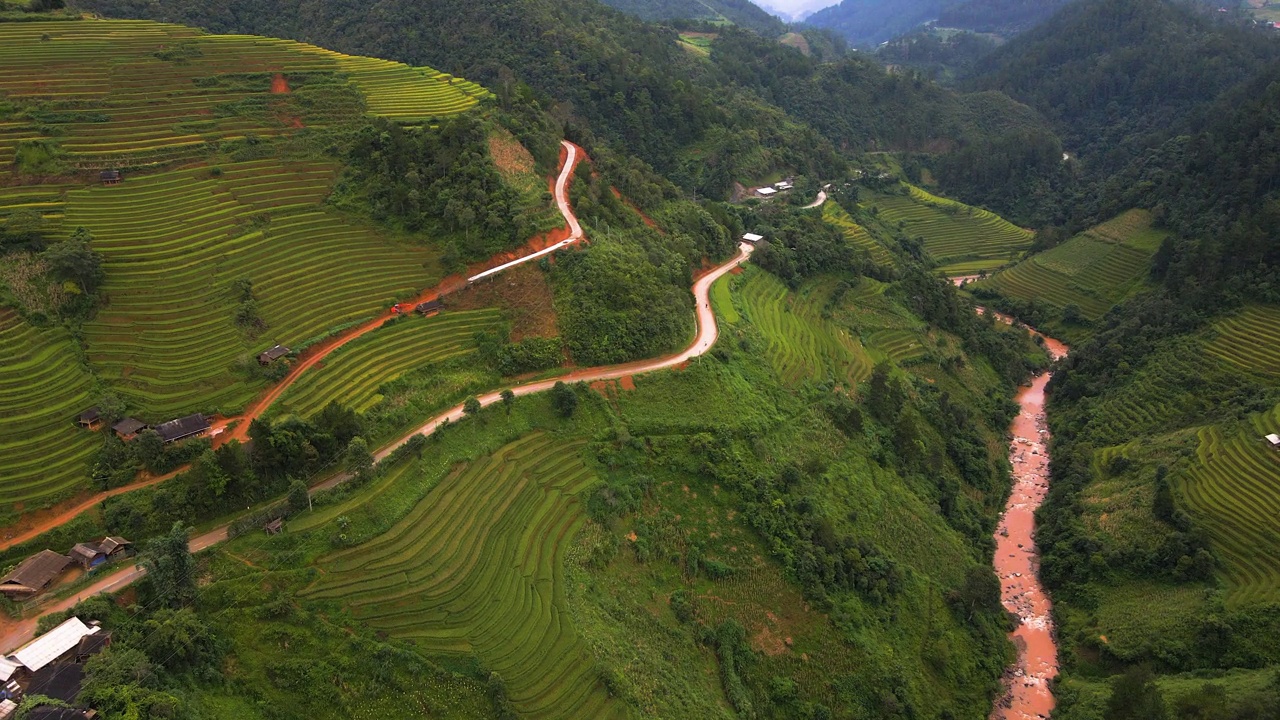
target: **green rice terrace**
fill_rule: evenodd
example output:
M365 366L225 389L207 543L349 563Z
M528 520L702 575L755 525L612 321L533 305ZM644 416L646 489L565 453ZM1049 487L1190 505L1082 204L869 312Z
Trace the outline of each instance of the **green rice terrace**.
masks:
M1222 572L1228 584L1228 601L1234 604L1248 604L1280 600L1280 453L1265 442L1263 435L1280 432L1280 407L1254 416L1248 422L1229 427L1213 426L1198 431L1199 442L1191 467L1185 472L1180 490L1188 510L1207 531L1214 548L1224 563Z
M68 192L67 225L88 227L95 235L95 248L105 256L107 303L85 330L88 357L101 376L152 415L161 416L195 408L230 410L246 404L262 383L233 370L255 351L279 342L298 348L332 328L369 316L399 296L433 284L439 275L423 269L434 266L434 253L422 246L400 243L367 226L359 226L319 208L337 169L330 164L259 161L226 165L216 177L206 168L194 168L136 178L122 184ZM234 322L239 299L233 285L248 278L266 330L252 339Z
M892 253L881 243L870 235L864 228L857 224L851 216L835 202L826 202L823 209L823 217L825 221L839 229L850 243L859 248L866 251L871 260L875 263L882 266L891 266L895 264Z
M577 496L598 480L579 458L585 444L535 432L447 477L390 531L366 543L321 560L322 578L304 594L312 599L339 599L363 622L396 638L408 639L426 651L446 655L474 655L506 681L510 699L523 718L624 717L624 709L606 693L590 651L568 619L565 607L563 555L586 518Z
M297 42L250 36L210 36L188 27L141 21L87 20L74 22L29 22L0 24L0 63L7 71L0 79L0 94L9 104L0 106L0 166L8 167L25 147L38 143L72 168L98 168L199 156L209 143L252 136L267 137L338 122L365 107L368 113L414 124L467 110L489 94L482 87L428 68L415 68L389 61L345 55ZM18 168L40 172L38 159L27 158Z
M908 185L906 194L880 195L866 200L863 204L876 210L881 221L913 238L922 238L924 248L941 267L942 272L952 275L969 274L1001 266L1018 259L1031 244L1033 233L1010 223L992 212L933 195L917 187Z
M765 353L774 369L785 384L796 385L808 380L820 380L831 377L850 385L855 385L870 376L872 361L860 342L846 330L837 327L823 317L823 311L835 291L836 281L830 279L809 283L797 293L789 293L786 287L772 275L755 268L749 268L733 292L740 300L743 312L760 331L768 345Z
M1280 373L1280 365L1276 361L1277 351L1280 347L1280 308L1268 306L1255 305L1246 307L1215 324L1211 332L1213 336L1207 345L1208 352L1239 367L1274 377Z
M1152 217L1146 210L1132 210L1108 222L1090 229L1051 249L1033 256L976 284L975 288L989 290L1010 298L1045 303L1060 311L1071 304L1077 306L1082 317L1091 321L1099 319L1113 306L1142 287L1153 256L1168 233L1152 227Z
M81 485L86 478L86 464L99 445L98 437L76 427L73 418L88 406L91 395L91 380L65 330L36 328L24 322L11 311L0 308L0 506L7 509L15 505L65 494Z
M325 359L322 367L309 371L291 386L276 406L280 411L309 416L324 408L330 401L336 401L359 412L367 411L382 399L381 386L413 368L463 355L475 349L475 334L494 330L504 323L501 314L496 308L472 311L449 311L431 318L404 317L341 348Z

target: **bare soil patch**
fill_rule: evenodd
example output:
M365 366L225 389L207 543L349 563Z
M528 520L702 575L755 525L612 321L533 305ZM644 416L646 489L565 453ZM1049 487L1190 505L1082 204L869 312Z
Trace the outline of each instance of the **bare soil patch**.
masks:
M493 307L499 307L508 313L513 322L511 336L513 341L531 337L553 337L558 335L553 293L545 275L533 262L510 270L490 280L479 282L450 296L447 303L450 308L469 310Z

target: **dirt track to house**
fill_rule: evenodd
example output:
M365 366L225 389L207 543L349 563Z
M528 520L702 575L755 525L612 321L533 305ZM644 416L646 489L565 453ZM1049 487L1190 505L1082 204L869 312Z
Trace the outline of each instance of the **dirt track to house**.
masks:
M710 289L715 282L747 261L755 247L743 242L734 258L697 277L692 290L695 299L696 331L694 340L684 351L669 356L617 365L581 369L557 378L509 387L516 396L525 396L549 390L558 382L595 382L676 367L708 352L718 339L718 327L710 303ZM561 171L553 186L556 203L567 224L567 235L534 252L504 262L488 270L481 270L465 279L446 280L421 296L417 303L440 296L446 283L461 281L461 285L535 259L582 240L583 231L568 198L568 184L583 152L576 146L565 141ZM0 655L11 652L32 638L39 615L63 611L94 595L119 591L146 573L140 566L117 570L72 596L42 608L38 615L18 621L0 621ZM389 311L378 318L350 331L295 365L287 377L261 397L244 415L218 424L220 443L246 435L249 424L270 406L301 373L341 346L377 328L394 315ZM40 525L4 541L1 550L58 526L109 497L155 484L182 472L183 468L167 475L100 494ZM464 416L462 405L458 405L432 419L412 432L377 451L374 456L381 461L416 435L429 435L446 422L456 422ZM223 526L191 539L191 552L198 552L228 539L228 526ZM311 488L312 494L334 487L349 479L349 475L339 474ZM479 397L482 407L501 401L501 389ZM239 422L233 430L226 430L232 422Z

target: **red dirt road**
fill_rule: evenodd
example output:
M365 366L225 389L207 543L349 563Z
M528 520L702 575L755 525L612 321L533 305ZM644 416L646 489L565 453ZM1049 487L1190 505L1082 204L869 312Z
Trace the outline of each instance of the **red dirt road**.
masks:
M631 363L578 370L562 377L511 387L518 397L546 391L559 382L587 382L623 378L626 384L631 375L681 366L711 349L719 336L719 329L710 305L710 287L749 259L754 247L742 242L736 256L697 278L692 289L696 306L696 332L693 343L679 354ZM582 238L582 229L568 201L567 186L581 149L566 142L563 169L556 185L557 205L568 222L568 237L511 263L503 264L502 268L534 259ZM236 431L248 428L248 418L255 418L300 374L343 343L348 342L376 327L393 314L389 313L342 336L338 344L312 356L304 368L302 362L271 392L265 394L241 419ZM145 571L136 566L116 571L72 596L40 610L42 615L69 609L78 602L101 593L118 591L142 577ZM0 653L7 653L32 639L36 626L36 617L10 623L0 620ZM417 434L431 434L447 420L453 422L462 419L462 406L458 405L374 454L381 461ZM226 525L191 540L192 553L225 541L228 536ZM311 493L334 487L348 479L348 474L339 474L312 488ZM492 405L502 400L502 392L496 391L480 397L481 406Z
M581 240L584 233L568 201L568 184L577 165L585 156L585 152L573 143L563 142L561 152L561 172L550 184L558 207L566 222L566 228L532 238L520 251L504 253L469 267L467 275L451 275L410 302L397 305L401 312L411 312L417 304L460 289L480 275L495 274L491 267L500 271L537 258ZM253 401L242 415L214 422L211 431L214 446L218 447L233 439L246 441L251 422L260 416L305 372L315 366L340 347L378 328L396 315L389 309L377 317L357 327L317 344L302 355L282 380ZM109 498L158 484L186 470L185 466L165 475L140 481L91 496L62 507L55 507L20 520L18 525L5 529L9 534L0 541L0 551L19 544L70 521ZM285 77L277 75L278 80L283 83Z
M989 720L1038 720L1049 717L1056 703L1048 683L1058 674L1057 648L1051 612L1051 603L1038 578L1039 556L1034 540L1036 511L1046 498L1049 485L1048 429L1045 419L1045 388L1052 374L1043 372L1017 394L1020 410L1011 427L1010 461L1013 468L1014 486L995 535L994 567L1001 584L1002 605L1020 619L1010 638L1019 652L1017 662L1007 672L1004 680L1006 692L998 701ZM1067 353L1066 345L1045 337L1046 347L1056 360Z

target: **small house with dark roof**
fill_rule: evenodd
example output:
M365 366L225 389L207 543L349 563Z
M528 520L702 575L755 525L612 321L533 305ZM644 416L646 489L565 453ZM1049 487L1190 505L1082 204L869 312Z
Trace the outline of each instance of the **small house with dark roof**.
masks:
M125 538L118 536L108 536L98 543L98 547L109 557L115 556L119 554L126 554L131 555L133 551L133 544Z
M24 599L31 597L45 589L54 579L60 575L71 562L69 557L46 549L26 559L7 575L0 579L0 592L10 597Z
M172 420L157 426L154 428L166 444L189 438L200 436L208 432L210 428L210 424L202 414L197 413L189 416Z
M69 553L69 557L83 568L87 570L91 569L108 562L108 556L99 546L85 543L77 543Z
M110 185L117 184L122 181L122 175L119 170L112 169L108 170L104 170L100 172L100 180L105 185Z
M111 645L112 640L112 636L111 632L103 631L98 631L100 632L82 637L76 649L75 658L75 662L83 664L93 657L99 654Z
M258 362L264 366L268 365L278 359L286 356L291 352L289 348L278 344L273 347L263 352L258 355Z
M415 311L425 316L433 315L439 312L443 309L443 302L439 299L432 299L434 300L425 301L419 304L415 307Z
M146 424L134 418L124 418L113 426L112 429L121 440L128 441L132 440L141 432L147 428Z
M277 535L281 533L283 528L283 519L278 518L271 521L264 525L264 531L269 535Z
M79 415L76 423L82 428L90 430L98 430L103 424L99 408L93 407L86 410Z
M73 703L80 692L84 677L84 666L73 662L55 662L34 673L24 692L29 695L39 695L56 699L66 703Z

